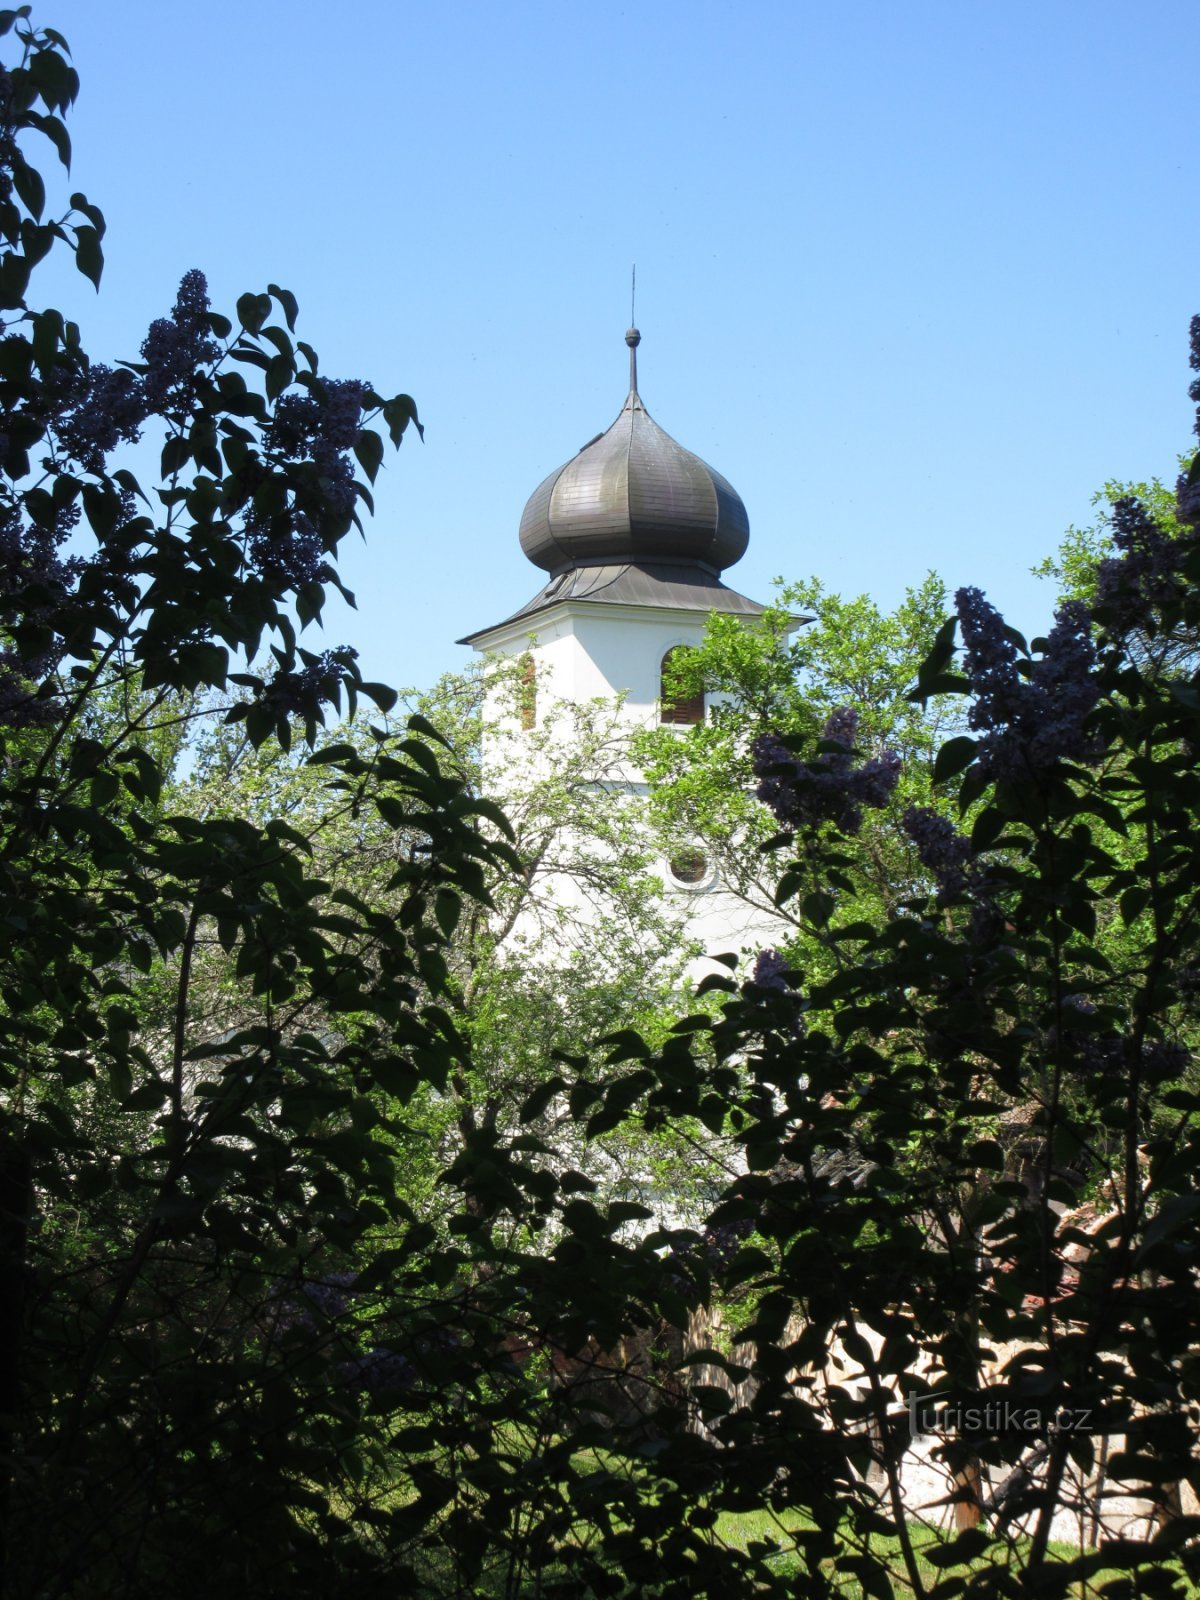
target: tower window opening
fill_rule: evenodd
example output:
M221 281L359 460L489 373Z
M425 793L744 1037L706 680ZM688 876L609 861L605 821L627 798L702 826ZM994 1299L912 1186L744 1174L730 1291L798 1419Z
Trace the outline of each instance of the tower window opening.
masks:
M668 650L662 659L660 671L660 721L665 724L695 725L705 721L705 700L703 688L690 695L674 694L669 686L670 666L681 647L676 646Z
M521 728L527 732L536 726L537 698L536 664L531 653L527 652L520 659L519 670L518 705Z

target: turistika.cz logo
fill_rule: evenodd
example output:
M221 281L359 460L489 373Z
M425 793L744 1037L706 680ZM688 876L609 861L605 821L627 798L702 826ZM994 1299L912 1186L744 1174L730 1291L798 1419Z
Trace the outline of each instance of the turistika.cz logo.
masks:
M937 1435L958 1435L995 1436L1009 1434L1043 1435L1069 1433L1085 1434L1092 1432L1094 1407L1062 1404L1048 1405L1010 1397L940 1398L936 1396L911 1394L908 1398L909 1423L914 1440Z

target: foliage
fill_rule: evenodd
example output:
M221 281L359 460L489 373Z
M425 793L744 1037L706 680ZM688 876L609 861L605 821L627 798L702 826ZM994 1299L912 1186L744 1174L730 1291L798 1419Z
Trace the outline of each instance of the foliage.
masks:
M1032 570L1035 575L1055 582L1061 600L1076 599L1093 606L1108 572L1115 572L1126 532L1123 528L1123 508L1133 503L1145 508L1158 534L1168 545L1187 538L1189 524L1178 515L1177 493L1156 478L1148 483L1125 483L1112 479L1092 496L1092 505L1098 508L1096 521L1082 528L1069 526L1055 555L1047 557ZM1139 637L1135 631L1128 643L1149 666L1160 662L1172 666L1184 666L1196 645L1186 634L1176 637L1158 631L1152 641ZM1181 467L1188 467L1188 457L1181 457Z
M1143 647L1193 632L1200 614L1200 545L1193 521L1160 531L1147 507L1123 503L1121 544L1097 582L1094 623L1078 600L1061 607L1054 632L1030 651L975 590L964 590L919 674L916 695L969 694L969 729L940 748L934 773L970 826L961 834L932 810L906 820L935 888L841 934L847 960L831 975L763 967L714 1024L693 1017L670 1054L621 1044L640 1066L646 1119L677 1114L744 1060L750 1071L726 1101L747 1166L711 1219L752 1224L756 1235L720 1276L751 1291L756 1313L741 1335L754 1395L714 1424L737 1468L779 1516L803 1516L797 1552L829 1563L803 1578L805 1593L831 1592L841 1574L882 1595L896 1581L885 1540L898 1539L904 1586L926 1593L898 1463L910 1444L907 1397L972 1407L982 1422L943 1429L938 1449L960 1538L939 1554L937 1594L1064 1593L1105 1569L1128 1575L1105 1592L1166 1594L1200 1573L1196 1518L1181 1515L1181 1481L1197 1487L1196 1289L1200 1101L1191 1068L1200 964L1196 672ZM852 795L857 772L847 747L827 738L806 762L772 761L769 804L790 827L774 844L793 860L797 892L822 870L832 905L848 849L842 812L812 803L815 781ZM1145 1535L1103 1536L1115 1485L1142 1496ZM1084 1543L1073 1557L1050 1544L1056 1513L1079 1504ZM1029 1407L1038 1420L1024 1432L987 1419L986 1401ZM1050 1425L1064 1411L1094 1419L1086 1431ZM1114 918L1126 938L1100 946L1098 929ZM1193 324L1193 365L1200 369L1200 320ZM754 1592L775 1592L763 1565Z
M518 873L506 863L480 862L478 901L460 907L446 896L431 909L444 938L445 975L438 992L471 1054L451 1076L447 1093L430 1082L415 1082L405 1112L404 1195L429 1217L454 1205L436 1178L457 1157L465 1130L476 1125L513 1131L520 1107L545 1078L552 1052L579 1052L620 1017L651 1034L664 1032L679 1010L686 967L697 948L687 934L683 904L664 900L658 848L640 798L628 782L628 737L620 706L604 700L577 706L542 701L539 724L526 730L510 713L525 687L519 663L492 661L444 678L427 693L405 692L401 701L451 743L448 750L429 733L423 737L472 796L482 794L485 720L488 795L505 806L507 838ZM255 750L238 729L220 724L199 741L174 800L191 815L285 820L311 846L313 870L331 895L348 892L378 910L398 910L392 875L415 839L403 823L333 801L324 770L268 746ZM574 1143L574 1160L617 1196L677 1211L706 1183L704 1164L696 1158L701 1129L682 1137L664 1128L656 1138L582 1146L563 1110L551 1100L532 1126L560 1147ZM192 1009L235 1026L228 1012L229 958L216 949L203 972L194 968ZM331 743L367 755L373 735L350 723L331 729Z
M411 399L320 377L312 347L295 339L296 301L279 287L239 300L236 323L210 310L201 274L186 275L172 314L151 324L138 361L111 368L88 360L77 327L25 300L34 267L56 245L98 282L103 217L81 194L58 220L45 220L46 186L26 155L26 140L44 134L68 163L64 116L78 88L61 35L32 28L25 8L0 15L21 56L2 77L0 404L4 405L0 560L0 753L4 774L0 879L3 1124L0 1140L3 1584L10 1594L156 1593L166 1581L185 1588L177 1555L207 1532L202 1588L324 1593L363 1564L340 1493L369 1478L367 1325L340 1326L325 1293L370 1231L415 1224L396 1184L396 1115L415 1077L444 1083L466 1049L436 997L444 987L443 936L431 911L480 894L479 871L509 848L479 827L481 803L439 765L426 740L380 731L365 753L326 746L314 756L346 813L372 812L414 842L394 863L387 914L315 876L308 839L282 818L171 810L164 787L182 723L200 714L195 696L220 695L226 725L287 749L296 723L312 746L327 712L366 694L386 708L392 692L362 682L351 650L304 651L296 629L320 615L340 541L358 521L383 454L378 418L397 443L416 414ZM150 497L109 455L147 429L161 436L161 481ZM225 1015L192 1004L200 967L218 951L225 956ZM422 1361L437 1352L408 1316L404 1336Z
M888 914L923 872L901 823L909 806L930 804L933 758L940 739L954 726L952 704L942 695L921 706L906 697L918 665L931 647L946 607L946 588L932 573L889 614L866 596L847 599L827 592L818 579L787 585L754 629L731 617L712 617L702 646L677 655L683 692L704 688L711 698L708 719L681 737L676 729L656 729L639 739L636 749L649 781L652 815L667 835L699 841L718 864L723 885L758 910L778 915L785 949L805 970L828 972L841 961L841 930L859 920ZM796 748L811 747L846 705L858 712L853 740L870 760L892 751L899 759L896 782L883 804L866 819L855 854L844 863L833 905L821 899L828 885L809 883L806 894L779 893L783 871L780 855L764 849L778 825L759 800L755 742L767 733Z
M1154 651L1200 621L1195 464L1181 487L1177 528L1127 500L1091 608L1069 599L1050 637L1028 647L972 589L959 592L956 619L931 631L940 596L927 584L901 629L882 618L856 661L840 602L799 590L832 624L785 650L777 617L761 635L713 635L705 661L745 703L715 717L677 773L680 824L771 847L764 878L805 936L742 983L716 974L688 1017L553 1054L528 961L497 956L497 929L523 923L531 871L587 825L614 830L590 869L641 916L645 853L581 765L575 786L547 779L512 825L471 776L470 693L444 698L466 718L456 750L420 711L394 728L391 691L361 682L352 651L301 649L385 448L416 416L411 400L320 377L286 290L242 297L236 325L211 311L197 273L130 363L103 368L59 314L26 304L33 267L56 246L98 279L103 217L80 195L55 223L23 141L45 134L63 158L76 81L60 35L32 29L26 9L0 14L22 57L0 83L0 310L0 467L0 803L0 1522L8 1597L396 1594L1053 1596L1117 1573L1106 1593L1175 1594L1200 1565L1179 1485L1196 1481L1200 1131L1191 1057L1196 1040L1200 687L1189 655ZM604 1155L695 1126L738 1151L700 1228L656 1227L648 1206L600 1187ZM938 1426L953 1541L903 1498L907 1395L1015 1399L1044 1418L1032 1431ZM1142 1488L1149 1527L1072 1554L1050 1539L1081 1473ZM555 898L543 927L583 995L584 923ZM112 456L144 429L161 437L162 479L149 497ZM658 1008L654 973L594 997L635 1023ZM363 694L384 719L322 740L320 726ZM826 704L796 670L848 650ZM183 728L205 727L194 769L170 781ZM1064 1404L1100 1419L1100 1436L1047 1425ZM722 754L738 777L725 812L713 778ZM734 1295L742 1306L731 1346L713 1320ZM925 655L911 706L899 698L918 641ZM452 1117L454 1139L413 1156Z

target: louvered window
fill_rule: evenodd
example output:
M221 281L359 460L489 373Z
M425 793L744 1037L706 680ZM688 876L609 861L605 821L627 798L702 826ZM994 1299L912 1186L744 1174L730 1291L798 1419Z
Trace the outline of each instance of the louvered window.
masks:
M680 647L672 647L662 658L660 678L660 722L666 723L694 725L703 722L705 714L705 706L703 689L691 695L683 696L672 693L668 687L669 665Z
M531 654L527 651L521 658L519 665L520 673L518 703L522 730L532 730L536 724L537 699L536 664Z

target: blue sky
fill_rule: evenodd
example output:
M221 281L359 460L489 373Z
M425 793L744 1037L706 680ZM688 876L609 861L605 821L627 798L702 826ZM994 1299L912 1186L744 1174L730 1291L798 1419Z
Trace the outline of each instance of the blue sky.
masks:
M516 542L522 504L542 478L615 417L626 391L630 264L637 261L641 391L655 420L733 481L751 516L751 550L726 581L760 599L774 577L819 574L831 588L893 602L931 567L951 584L976 583L1027 633L1046 625L1052 596L1027 570L1089 513L1090 494L1109 478L1171 477L1190 436L1186 323L1200 305L1193 5L1171 0L858 3L424 4L120 0L50 0L33 17L66 33L82 78L72 179L107 213L107 267L100 297L68 273L43 277L47 298L81 320L94 358L135 357L149 320L168 311L182 272L201 266L218 309L273 280L293 289L324 372L414 394L428 433L388 458L367 543L348 550L344 568L360 609L330 608L323 643L355 643L367 676L421 686L468 657L452 641L515 610L540 583Z

